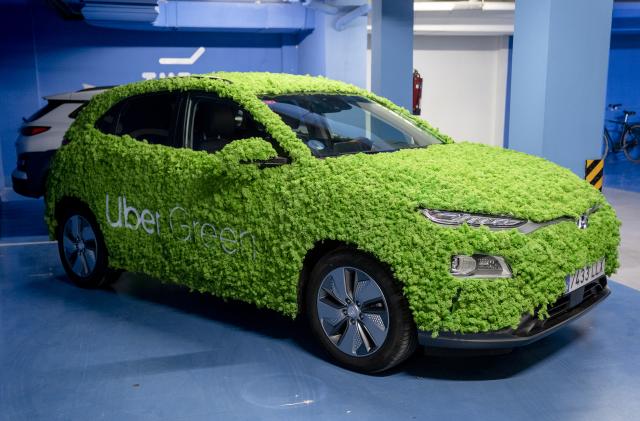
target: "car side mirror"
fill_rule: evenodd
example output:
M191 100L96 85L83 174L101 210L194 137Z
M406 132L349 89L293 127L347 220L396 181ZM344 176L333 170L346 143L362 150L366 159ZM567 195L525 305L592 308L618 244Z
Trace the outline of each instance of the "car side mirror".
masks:
M222 168L224 173L232 173L245 172L248 174L260 168L282 165L288 163L288 159L280 157L271 144L263 139L254 137L234 141L225 146L218 154Z

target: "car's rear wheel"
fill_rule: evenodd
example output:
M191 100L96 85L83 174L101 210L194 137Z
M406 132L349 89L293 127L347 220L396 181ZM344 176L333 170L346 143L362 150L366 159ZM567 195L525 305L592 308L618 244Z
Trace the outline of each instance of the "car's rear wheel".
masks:
M627 129L624 135L623 142L623 150L627 158L631 161L636 163L640 163L640 125L633 125Z
M416 329L408 305L401 288L385 267L372 257L366 254L351 250L341 250L323 257L312 270L305 294L305 308L312 331L326 350L338 363L352 370L371 373L386 370L402 362L412 354L417 344Z
M58 220L57 240L59 253L64 269L71 280L77 285L84 288L95 288L102 287L116 279L117 273L109 269L107 251L102 234L93 214L88 210L82 207L76 207L63 211Z

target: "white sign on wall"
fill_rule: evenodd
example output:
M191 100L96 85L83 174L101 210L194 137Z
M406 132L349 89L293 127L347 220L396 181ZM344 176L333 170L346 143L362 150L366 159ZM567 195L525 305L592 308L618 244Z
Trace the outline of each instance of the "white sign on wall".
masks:
M206 51L205 47L200 47L189 57L178 58L170 57L163 57L159 59L159 63L163 65L194 65L198 60ZM188 76L192 73L184 71L175 73L173 72L161 72L157 73L153 71L146 71L141 73L144 80L150 80L158 78L161 79L169 77L182 76Z

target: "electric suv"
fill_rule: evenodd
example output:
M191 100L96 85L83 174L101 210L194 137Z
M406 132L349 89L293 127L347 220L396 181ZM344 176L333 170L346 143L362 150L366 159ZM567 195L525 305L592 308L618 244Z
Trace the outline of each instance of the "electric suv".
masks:
M263 73L220 73L141 82L114 88L93 98L66 133L67 143L56 154L49 174L46 215L51 237L57 239L61 261L69 277L81 287L101 287L114 280L120 270L140 272L221 297L245 301L295 317L305 316L310 330L334 360L351 369L367 372L384 371L409 357L418 344L446 347L515 347L536 341L586 313L609 295L606 277L616 270L620 225L612 208L599 191L573 173L546 160L515 151L469 143L457 143L407 111L371 92L327 78Z

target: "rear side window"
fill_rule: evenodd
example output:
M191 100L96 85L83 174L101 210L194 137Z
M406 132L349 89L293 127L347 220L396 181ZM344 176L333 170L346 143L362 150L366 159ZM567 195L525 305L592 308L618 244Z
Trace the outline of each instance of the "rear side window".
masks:
M139 96L130 99L124 104L120 113L120 117L116 126L116 135L128 135L138 140L147 140L149 143L173 146L173 131L175 124L175 119L177 104L177 95L173 93L160 93L155 94Z
M116 135L116 125L122 105L122 101L114 106L97 120L95 127L100 131L106 134Z
M132 97L114 106L96 122L96 128L105 133L121 136L128 135L138 140L145 140L152 144L159 144L169 146L175 146L175 136L174 136L178 98L177 93L156 93Z
M64 102L60 101L48 101L48 103L29 117L25 119L25 122L29 123L39 119L59 106Z
M76 119L81 110L85 108L88 103L86 102L79 104L79 105L75 110L70 113L68 117L72 119Z

